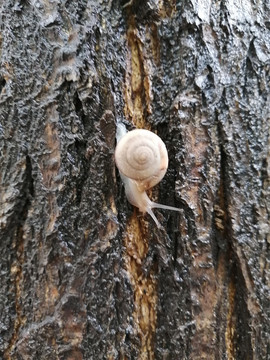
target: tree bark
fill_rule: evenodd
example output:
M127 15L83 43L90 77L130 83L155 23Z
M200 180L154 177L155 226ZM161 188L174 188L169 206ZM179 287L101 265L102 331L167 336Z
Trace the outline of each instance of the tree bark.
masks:
M138 0L18 1L5 0L1 3L0 144L0 358L5 360L149 359L270 359L270 287L269 264L270 244L269 215L270 193L269 189L270 45L269 28L270 2L245 0L241 2L223 1ZM124 123L128 129L145 128L157 133L167 145L169 156L169 167L165 179L148 194L153 200L182 209L182 213L154 210L163 228L159 230L149 215L143 215L127 202L123 186L114 162L116 123Z

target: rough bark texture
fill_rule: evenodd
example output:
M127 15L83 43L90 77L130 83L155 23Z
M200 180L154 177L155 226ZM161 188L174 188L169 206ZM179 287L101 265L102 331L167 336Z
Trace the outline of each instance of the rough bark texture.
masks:
M269 264L270 245L269 224L269 129L270 1L153 0L145 1L80 0L76 1L6 0L1 2L0 137L1 141L0 208L0 359L70 359L176 359L270 359L270 287ZM126 201L123 186L114 165L115 130L117 121L125 123L128 128L147 128L158 133L167 145L170 159L169 169L164 179L149 195L162 203L182 208L182 214L154 210L164 228L159 231L149 216L143 216Z

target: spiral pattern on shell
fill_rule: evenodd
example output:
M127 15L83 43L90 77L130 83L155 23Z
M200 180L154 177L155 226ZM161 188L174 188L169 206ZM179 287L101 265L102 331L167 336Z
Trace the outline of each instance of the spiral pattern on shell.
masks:
M115 151L115 158L116 164L120 172L127 177L136 181L141 192L142 191L146 190L157 184L162 179L166 172L168 165L168 156L166 147L160 137L150 131L142 129L137 129L129 132L120 139Z

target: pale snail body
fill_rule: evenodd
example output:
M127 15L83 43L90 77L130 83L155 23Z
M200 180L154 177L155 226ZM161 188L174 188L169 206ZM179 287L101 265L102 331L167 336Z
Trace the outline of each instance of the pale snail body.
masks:
M166 173L168 166L168 155L166 147L160 137L150 131L142 129L138 129L127 132L124 126L120 124L117 129L117 144L115 152L115 161L120 173L124 185L127 198L130 203L138 208L143 213L147 212L153 219L158 227L161 227L152 209L155 208L162 208L176 211L180 211L180 209L173 207L156 203L150 200L146 191L159 183Z

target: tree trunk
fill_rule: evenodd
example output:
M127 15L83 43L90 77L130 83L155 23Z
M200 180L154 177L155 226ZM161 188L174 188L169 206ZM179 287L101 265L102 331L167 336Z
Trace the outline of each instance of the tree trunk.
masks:
M1 143L0 208L0 358L5 360L158 359L180 360L185 359L270 359L270 291L269 258L270 251L269 210L270 199L269 182L270 46L269 27L270 1L223 1L137 0L19 1L4 0L1 5L0 139ZM153 210L163 228L158 228L149 215L144 215L127 202L123 185L114 164L115 132L118 123L124 123L128 129L139 128L151 129L163 139L169 152L169 168L163 180L149 195L155 201L180 208L180 213L163 210Z

